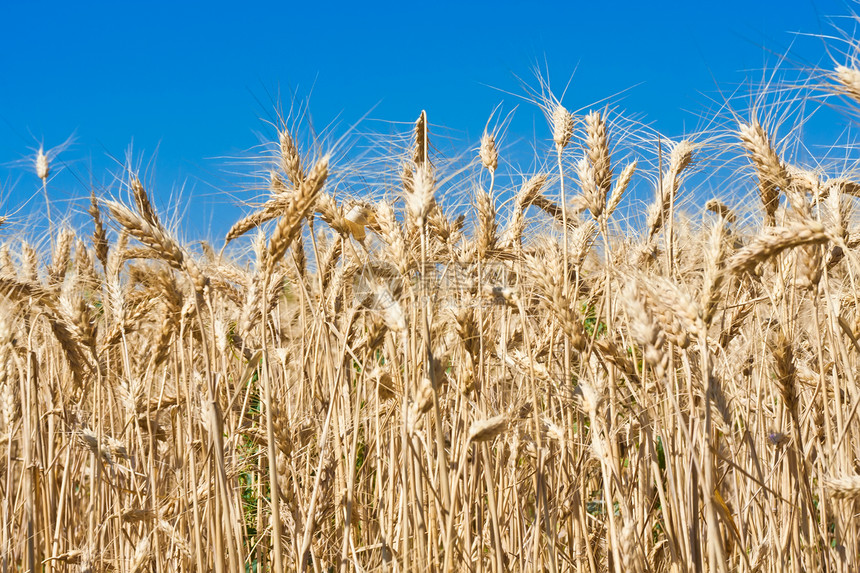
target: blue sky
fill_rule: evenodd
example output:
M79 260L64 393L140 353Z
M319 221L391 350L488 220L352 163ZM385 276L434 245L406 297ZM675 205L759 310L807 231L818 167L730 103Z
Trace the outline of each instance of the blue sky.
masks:
M230 158L253 157L262 137L272 137L276 107L288 109L293 95L307 103L312 123L340 136L363 117L356 130L391 131L426 108L431 123L452 138L452 148L474 146L492 110L501 103L506 113L518 106L508 132L508 140L547 141L550 134L537 108L518 97L526 93L517 77L534 87L534 65L547 69L553 86L559 93L572 77L564 102L572 110L617 94L612 101L670 136L694 130L711 103L747 80L756 81L789 49L793 60L785 66L829 64L822 40L797 34L833 33L832 17L846 16L855 5L829 0L751 1L728 0L720 2L476 2L472 3L342 2L319 3L121 2L4 2L0 27L0 207L24 224L32 208L41 215L40 185L29 159L41 141L49 149L74 134L76 140L59 158L65 169L48 186L59 211L75 212L92 182L101 193L117 193L115 176L129 149L145 171L156 204L166 207L180 191L186 215L181 225L188 237L218 236L241 214L234 200L248 197L250 166Z

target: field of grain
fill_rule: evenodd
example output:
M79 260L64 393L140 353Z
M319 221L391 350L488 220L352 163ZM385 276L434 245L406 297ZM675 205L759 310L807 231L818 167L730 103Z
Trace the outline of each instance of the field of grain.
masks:
M547 119L545 138L535 142L537 169L520 177L495 177L505 161L503 129L485 131L466 167L451 168L437 151L426 113L386 147L388 162L372 162L367 196L342 192L342 178L361 176L361 163L346 166L322 146L297 145L301 124L282 122L270 157L267 195L239 219L219 245L180 241L176 223L164 220L136 170L126 169L113 196L92 196L89 224L69 229L54 208L49 248L38 249L12 232L0 249L0 571L455 571L712 572L857 571L860 566L860 300L860 227L854 212L860 186L847 149L841 162L810 161L797 134L765 105L729 115L720 128L676 140L642 132L604 107L574 115L549 93L537 99ZM846 124L856 126L860 69L835 65L799 88L841 107ZM686 188L717 165L734 166L733 177L717 180L741 190L734 205ZM52 157L39 150L34 167L50 206ZM624 194L647 189L644 212Z

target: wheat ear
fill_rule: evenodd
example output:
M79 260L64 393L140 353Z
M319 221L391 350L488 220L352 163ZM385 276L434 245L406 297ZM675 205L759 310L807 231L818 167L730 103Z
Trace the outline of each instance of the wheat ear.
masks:
M305 177L300 154L293 138L287 129L283 128L279 133L279 147L281 167L295 188L298 189L305 179ZM276 182L275 177L272 182Z
M316 163L307 177L300 185L295 196L280 219L271 237L266 258L266 272L271 276L275 266L284 255L289 245L299 231L303 220L310 212L328 176L329 157L325 156Z
M773 225L775 221L775 214L779 204L779 191L787 188L789 183L787 170L777 153L767 132L755 118L750 124L740 123L738 133L744 148L758 175L760 196L765 212L767 224Z
M821 244L829 240L830 236L821 223L809 220L783 227L770 227L760 234L748 245L730 257L726 264L726 270L734 274L741 274L752 270L758 264L778 254L787 249L803 245Z
M858 103L860 103L860 71L853 67L841 66L836 67L834 74L835 79L837 83L837 91L846 95Z

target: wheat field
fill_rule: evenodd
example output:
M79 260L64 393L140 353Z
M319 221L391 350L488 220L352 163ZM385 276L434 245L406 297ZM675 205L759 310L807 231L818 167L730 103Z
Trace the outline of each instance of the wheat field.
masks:
M506 162L503 130L486 130L464 168L451 169L435 148L426 113L386 146L387 164L367 163L375 190L365 196L344 192L340 182L363 167L339 163L334 151L298 144L301 126L280 124L271 154L259 160L269 171L266 193L215 246L181 241L175 224L164 220L136 170L125 169L114 195L91 196L88 224L74 229L51 217L50 246L40 250L10 230L0 248L0 571L407 571L759 572L860 570L860 383L860 303L858 297L860 230L854 211L860 184L850 163L817 162L798 152L798 135L765 106L731 114L721 128L677 140L642 135L607 107L574 114L548 94L537 101L548 121L533 172L497 178ZM860 70L849 62L817 74L801 90L826 93L856 125ZM734 205L691 187L717 163L736 166L732 184L745 190ZM52 157L40 149L34 166L50 207ZM629 200L633 188L648 190L644 208Z

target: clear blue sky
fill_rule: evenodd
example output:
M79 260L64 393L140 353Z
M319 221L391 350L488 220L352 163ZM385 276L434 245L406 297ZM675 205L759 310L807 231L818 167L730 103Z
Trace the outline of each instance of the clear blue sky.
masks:
M448 2L258 2L5 2L0 10L0 208L13 212L41 188L28 159L41 141L48 149L75 133L75 143L59 157L68 165L49 188L61 210L80 208L73 200L88 194L89 181L116 193L113 157L123 159L130 146L136 160L155 167L149 179L156 204L164 206L179 188L190 207L183 229L193 238L217 233L240 215L231 198L243 197L241 172L252 169L225 158L252 155L261 135L274 136L269 124L278 105L288 108L291 92L308 101L311 117L318 127L335 123L334 133L342 132L364 116L394 122L412 121L425 108L432 124L445 126L464 148L475 144L492 109L502 101L506 112L519 105L508 137L549 138L539 111L506 92L524 94L516 75L532 82L534 63L547 64L553 85L560 91L573 74L564 102L570 108L578 108L631 88L617 101L627 112L641 114L662 132L673 136L693 129L718 86L728 91L748 77L761 79L761 70L792 45L795 63L825 63L828 59L820 39L797 37L795 33L833 33L830 16L846 16L854 5L828 0L749 1L727 0L719 2L475 2L459 5ZM16 217L22 223L31 205L41 214L42 202L37 196Z

